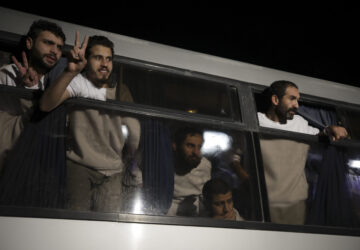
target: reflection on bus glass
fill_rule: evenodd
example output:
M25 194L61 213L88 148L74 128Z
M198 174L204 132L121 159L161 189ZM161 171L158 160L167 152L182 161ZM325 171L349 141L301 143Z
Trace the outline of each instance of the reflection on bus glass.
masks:
M360 160L349 160L348 163L349 167L357 169L360 169Z
M221 132L211 131L205 131L204 134L204 145L202 146L202 150L204 154L212 154L219 151L226 151L230 149L231 143L231 137L230 137L226 134Z

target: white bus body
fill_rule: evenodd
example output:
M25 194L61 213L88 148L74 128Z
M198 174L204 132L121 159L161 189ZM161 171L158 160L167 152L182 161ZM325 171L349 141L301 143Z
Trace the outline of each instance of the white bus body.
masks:
M104 249L108 250L115 249L198 249L314 249L335 250L360 249L360 236L319 233L295 232L291 230L262 229L256 226L259 222L243 228L229 228L183 225L174 225L163 223L158 223L131 221L105 221L53 218L45 218L9 216L0 215L0 250L37 249L35 250L61 249L92 250ZM83 35L103 34L115 42L115 54L140 60L187 70L190 75L194 72L199 72L222 77L266 86L275 80L284 79L295 82L299 87L302 93L356 105L360 105L360 88L290 73L254 65L168 46L95 29L52 19L44 18L58 23L62 27L67 38L67 44L71 45L74 40L76 29ZM26 33L31 23L41 17L1 7L0 8L0 31L22 35Z

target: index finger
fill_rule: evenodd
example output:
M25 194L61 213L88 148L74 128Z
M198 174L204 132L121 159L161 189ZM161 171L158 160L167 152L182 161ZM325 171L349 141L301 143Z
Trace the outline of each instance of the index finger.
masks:
M73 47L79 48L80 42L80 32L78 31L76 31L75 40L75 46Z
M22 67L18 60L17 60L15 56L13 56L11 57L13 61L17 67L19 69L23 68Z

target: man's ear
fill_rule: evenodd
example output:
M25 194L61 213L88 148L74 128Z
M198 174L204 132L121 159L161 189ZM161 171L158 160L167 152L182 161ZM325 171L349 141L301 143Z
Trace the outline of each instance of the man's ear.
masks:
M176 143L172 143L172 147L173 151L176 151L177 147L176 148Z
M26 40L26 46L28 50L32 50L31 49L33 45L33 39L29 37L27 37Z
M280 100L279 100L278 96L274 94L275 95L272 95L271 99L272 105L277 106L278 105Z

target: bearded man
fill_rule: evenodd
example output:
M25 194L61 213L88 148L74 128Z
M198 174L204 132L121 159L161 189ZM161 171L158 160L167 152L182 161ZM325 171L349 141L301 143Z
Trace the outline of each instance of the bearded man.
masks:
M202 156L201 149L204 142L202 130L192 127L187 127L179 129L175 136L175 141L173 142L174 160L174 191L172 203L170 208L168 211L168 215L175 216L173 215L184 216L198 216L201 208L200 198L204 184L211 178L211 163L206 158Z
M24 46L22 53L22 63L20 63L16 57L11 56L13 63L5 65L0 68L0 85L11 86L8 89L15 87L43 91L49 83L49 75L60 59L62 55L62 51L66 37L59 25L45 20L38 20L33 22L28 32L21 41L20 44ZM10 151L18 140L19 136L32 118L36 105L37 99L31 100L10 94L9 91L0 91L0 171L5 163L5 159Z
M305 167L309 145L304 143L286 139L269 139L261 138L260 143L265 177L268 196L271 222L286 224L304 224L306 216L306 200L308 196L308 185L304 169ZM331 137L333 141L348 137L346 129L339 126L328 126L322 131L309 125L307 121L301 116L296 114L299 104L300 94L297 85L289 81L280 80L282 81L276 81L265 91L268 104L267 109L265 113L258 113L258 117L260 126L313 135L326 135Z

